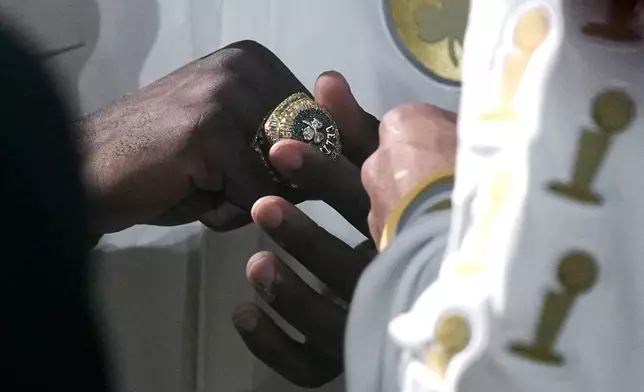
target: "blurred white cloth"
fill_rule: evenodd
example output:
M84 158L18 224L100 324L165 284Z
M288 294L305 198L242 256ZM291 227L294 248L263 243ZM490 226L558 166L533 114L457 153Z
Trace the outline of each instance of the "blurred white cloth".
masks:
M394 46L385 24L382 0L70 0L51 2L32 0L1 0L0 9L35 32L33 36L48 48L56 48L79 41L83 48L55 57L50 63L65 82L61 84L80 114L92 111L132 90L149 83L190 61L233 41L252 38L272 49L310 89L319 73L332 69L342 72L350 82L357 98L364 108L378 117L395 105L419 99L455 110L458 99L458 89L437 84L418 71ZM113 350L112 355L120 377L120 390L167 392L199 390L208 391L298 391L252 358L232 327L229 316L237 302L254 297L244 278L244 268L249 255L271 243L252 227L225 234L214 234L196 223L172 229L140 226L103 238L96 252L100 267L101 295ZM363 237L323 203L305 203L303 208L325 227L350 243L357 244ZM339 382L322 390L340 391L343 385Z
M644 47L640 41L615 38L620 28L644 32L642 24L614 23L610 18L622 3L555 0L497 0L473 2L466 36L463 75L464 87L459 119L459 146L449 245L435 282L409 290L418 294L408 312L398 315L389 326L390 335L402 350L388 370L398 375L399 391L432 392L640 391L644 383L644 342L642 332L644 291L639 279L643 274L641 234L644 230L644 212L640 197L644 191L642 150L644 118L639 107L644 97ZM421 256L426 249L419 247L415 252Z

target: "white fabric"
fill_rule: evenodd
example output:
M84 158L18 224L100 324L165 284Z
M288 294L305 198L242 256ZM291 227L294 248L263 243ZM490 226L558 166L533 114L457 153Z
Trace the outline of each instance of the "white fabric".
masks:
M311 89L318 74L334 68L347 76L360 103L369 111L378 116L397 104L422 100L455 110L458 98L457 88L439 86L414 68L394 46L385 25L382 0L70 0L51 2L32 0L1 0L0 10L34 32L34 37L50 50L81 42L82 48L54 58L50 63L62 78L62 85L79 114L93 111L110 101L228 43L243 39L254 39L274 50L302 81ZM236 303L255 297L244 279L244 268L247 258L261 248L274 246L251 226L229 234L214 234L194 224L172 229L142 226L102 238L97 254L101 282L101 296L109 326L114 362L118 364L119 390L170 392L195 390L212 391L299 391L276 376L251 357L231 326L230 315ZM305 203L302 208L331 231L355 246L363 237L322 203ZM323 390L342 390L339 382Z
M582 391L586 392L643 390L644 347L641 330L644 300L641 283L637 280L644 272L641 262L642 246L638 239L644 228L640 197L644 184L641 179L644 118L638 108L644 97L644 54L642 43L615 43L583 34L581 28L590 22L603 22L607 9L583 6L583 1L545 0L473 0L465 46L464 85L459 129L460 139L451 241L438 280L419 297L411 311L391 321L389 333L404 352L399 376L401 391L451 392ZM626 94L632 101L632 120L608 143L605 157L587 191L602 198L594 203L553 191L553 183L570 183L582 137L598 142L603 134L592 106L599 95L613 89ZM545 12L548 23L547 35L530 59L514 101L516 118L508 121L484 121L481 116L495 107L509 54L518 49L512 39L518 20L537 8ZM440 318L449 314L462 316L469 323L470 335L466 348L452 356L443 378L427 357L439 344L435 330ZM542 315L551 317L566 306L570 311L555 324L562 326L548 342L536 338ZM560 266L563 259L580 251L587 256L567 275ZM579 282L579 290L569 303L562 275ZM602 116L615 118L625 110L614 99Z

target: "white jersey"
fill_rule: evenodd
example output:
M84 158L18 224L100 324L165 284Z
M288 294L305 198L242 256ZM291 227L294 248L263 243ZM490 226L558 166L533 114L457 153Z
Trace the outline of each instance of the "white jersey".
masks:
M406 392L595 392L644 390L644 285L637 279L644 276L644 191L644 114L638 107L644 104L644 45L640 1L538 0L472 0L468 31L465 37L458 159L450 236L437 280L419 296L409 311L399 315L389 325L389 336L401 350L398 372L399 390Z

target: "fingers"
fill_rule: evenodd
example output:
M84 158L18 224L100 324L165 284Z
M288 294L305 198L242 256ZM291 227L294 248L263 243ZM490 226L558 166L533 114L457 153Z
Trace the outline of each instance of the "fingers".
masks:
M275 255L269 252L259 252L252 257L247 266L247 277L265 301L290 324L303 334L310 343L334 358L341 359L343 351L343 337L346 320L346 312L332 301L316 292Z
M342 363L308 343L299 343L292 339L271 320L269 316L254 304L246 303L237 307L233 316L234 325L248 348L255 356L283 377L298 386L308 388L318 388L338 377L342 370Z
M315 98L317 102L331 113L338 126L343 144L343 154L353 163L359 167L378 147L378 129L379 121L360 107L352 93L349 84L342 75L334 71L330 71L322 74L317 80L315 86Z
M274 102L273 108L288 96L297 92L304 92L310 95L307 89L282 61L270 50L264 46L254 41L246 40L229 45L228 47L240 48L245 51L254 55L266 68L270 73L268 78L262 78L272 83L274 95L272 97L279 100Z
M266 48L254 41L242 41L228 45L217 52L194 63L191 75L199 81L188 102L208 102L208 111L196 111L200 115L197 127L201 136L198 146L197 162L192 163L194 185L200 190L211 190L213 179L217 180L217 192L222 191L228 206L212 205L213 210L201 218L202 222L214 229L229 229L248 222L250 209L253 203L262 196L280 194L287 195L294 200L302 199L297 192L290 192L283 186L274 181L261 158L250 146L264 117L288 96L296 92L306 92L305 88L280 60ZM240 214L234 207L246 211ZM226 216L226 210L232 213Z
M264 195L278 194L279 190L279 185L273 179L259 156L245 145L238 148L231 142L225 155L231 155L225 166L224 193L227 199L248 212L255 201ZM231 158L234 155L236 159Z
M220 130L220 134L209 135L200 146L202 150L199 156L205 157L202 172L195 180L196 184L206 183L213 173L218 172L217 181L221 192L229 202L244 210L249 212L254 202L263 196L279 194L280 185L274 181L261 158L248 144L243 138L233 136L237 132L236 125L223 113L218 113L207 120L217 124Z
M381 233L386 221L395 207L399 204L400 200L420 183L431 175L440 175L453 172L455 164L457 143L456 122L456 114L425 104L418 103L399 106L385 114L380 125L380 144L377 151L366 160L362 167L362 183L370 197L371 210L368 220L374 241L379 242Z
M339 297L348 302L352 295L358 278L371 259L367 254L355 251L349 246L319 226L302 212L287 201L278 197L266 197L259 200L253 207L251 213L254 221L260 227L276 242L306 268L334 291Z
M323 200L335 209L356 228L364 234L368 236L368 229L366 219L370 206L368 195L361 184L360 169L354 165L341 155L337 161L330 160L316 149L310 147L304 143L293 140L282 140L273 146L270 151L270 160L272 165L286 178L311 197Z
M218 232L224 232L236 229L246 225L252 221L248 210L239 207L224 199L223 201L215 203L214 208L209 211L202 214L199 217L200 222L212 230Z
M252 40L245 40L232 43L216 51L193 62L184 67L190 75L196 75L196 77L206 76L209 80L214 76L221 75L223 70L226 76L235 76L242 77L246 80L259 83L255 86L258 92L271 94L277 97L283 97L276 104L287 96L296 92L307 92L306 88L280 59L266 47ZM185 77L181 77L175 73L168 76L168 78L179 77L179 80L184 81ZM207 83L204 87L212 90ZM249 97L253 99L257 97Z
M343 155L336 161L331 161L317 150L297 141L284 140L273 146L270 152L270 161L277 171L310 197L323 200L337 211L355 227L365 235L369 235L366 218L370 208L369 198L360 181L360 166L368 156L374 152L378 145L377 129L379 122L360 107L353 96L349 86L343 76L336 72L327 72L319 77L316 83L315 92L316 101L330 111L337 123L343 140Z
M275 100L286 98L275 93L273 79L268 75L261 75L264 72L234 68L235 69L221 71L213 78L218 79L216 90L218 110L230 117L231 122L235 124L235 130L240 133L246 144L250 145L258 130L260 124L266 115L273 109ZM232 137L229 133L221 136L226 139ZM249 62L253 59L243 58L243 61ZM232 64L227 66L236 68L237 64ZM269 80L261 80L265 77Z
M360 252L366 255L371 260L377 256L378 252L377 248L375 244L371 239L367 239L359 244L354 248L355 251Z
M199 216L207 212L213 208L213 194L199 190L195 190L192 194L185 198L175 205L171 206L158 216L146 222L146 224L162 226L175 226L189 223L198 220Z
M146 223L148 224L162 226L175 226L190 223L198 220L207 227L214 231L223 232L239 228L251 222L250 212L235 205L226 200L224 195L217 193L198 190L187 198L167 210L161 215Z
M263 119L285 99L292 94L299 92L310 94L302 84L280 60L269 50L257 42L247 40L233 43L208 56L193 62L190 66L190 77L195 79L194 96L186 101L205 102L210 110L222 111L234 120L238 136L242 136L248 146L256 134ZM228 133L222 136L225 141L233 136ZM217 130L217 124L212 128Z
M282 101L289 96L297 92L309 92L281 60L267 48L257 42L246 40L228 45L212 55L203 60L211 66L206 69L216 68L218 74L222 74L222 70L229 82L230 89L221 93L224 99L220 101L229 103L229 111L234 111L239 123L248 125L246 137L253 137L263 118ZM246 90L249 94L234 93L236 89Z

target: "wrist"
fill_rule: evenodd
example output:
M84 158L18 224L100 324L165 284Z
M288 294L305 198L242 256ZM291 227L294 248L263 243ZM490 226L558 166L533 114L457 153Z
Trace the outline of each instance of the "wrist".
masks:
M386 220L383 229L379 245L379 250L382 251L393 239L398 234L421 216L448 209L451 209L451 195L454 184L454 170L452 169L438 173L434 173L426 177L422 180L410 191L401 198Z

